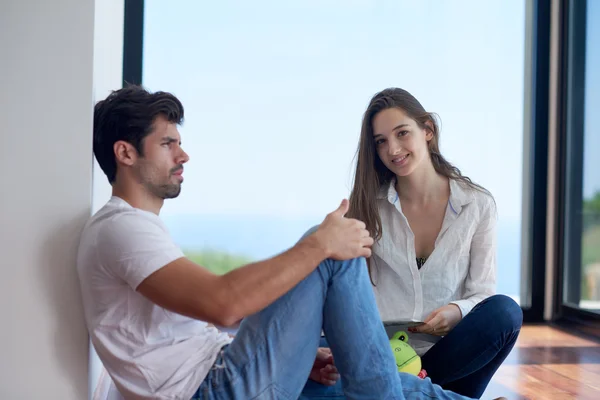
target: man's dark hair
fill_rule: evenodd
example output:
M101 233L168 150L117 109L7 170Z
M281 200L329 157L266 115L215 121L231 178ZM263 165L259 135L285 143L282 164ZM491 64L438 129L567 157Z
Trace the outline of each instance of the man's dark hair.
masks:
M114 151L114 144L118 141L125 141L133 145L139 154L143 157L143 142L146 136L151 133L155 119L159 116L163 116L171 123L182 124L184 117L184 111L182 103L174 95L164 92L151 93L139 85L130 85L124 88L114 91L105 99L100 101L95 105L94 112L93 141L93 152L100 166L111 184L115 182L117 166Z

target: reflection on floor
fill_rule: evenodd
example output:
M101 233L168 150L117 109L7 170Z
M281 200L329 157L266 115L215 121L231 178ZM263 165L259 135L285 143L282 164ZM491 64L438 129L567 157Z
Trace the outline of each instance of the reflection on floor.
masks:
M517 399L543 400L548 399L585 399L596 400L600 399L600 342L591 341L548 326L524 326L515 347L498 371L482 398L487 399L503 396L510 400Z

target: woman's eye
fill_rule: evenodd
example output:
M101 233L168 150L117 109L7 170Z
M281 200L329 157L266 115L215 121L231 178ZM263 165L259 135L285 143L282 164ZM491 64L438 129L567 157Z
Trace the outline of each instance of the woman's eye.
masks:
M375 144L378 145L382 144L384 141L383 139L380 139L376 141Z
M406 130L398 132L399 137L400 136L404 136L408 134L408 132L409 131Z

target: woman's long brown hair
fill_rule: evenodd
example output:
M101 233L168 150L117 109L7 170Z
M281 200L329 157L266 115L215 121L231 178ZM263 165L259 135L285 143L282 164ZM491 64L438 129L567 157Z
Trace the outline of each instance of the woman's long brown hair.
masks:
M392 108L397 108L402 110L417 123L420 128L432 131L432 138L428 143L429 154L435 170L440 175L462 182L475 189L490 194L487 190L473 182L467 177L462 175L459 169L446 160L441 154L439 148L439 127L437 115L426 111L419 101L406 90L398 88L388 88L376 94L371 100L363 117L360 139L356 155L357 161L353 188L350 195L350 204L348 217L363 221L374 240L378 241L382 235L382 225L377 206L377 196L380 189L387 186L395 176L381 161L377 153L375 141L373 137L373 118L381 111ZM371 262L368 262L370 275L372 280Z

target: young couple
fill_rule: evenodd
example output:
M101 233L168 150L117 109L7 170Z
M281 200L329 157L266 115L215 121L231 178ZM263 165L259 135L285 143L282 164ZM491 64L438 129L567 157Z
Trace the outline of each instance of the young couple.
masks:
M158 215L165 199L177 197L181 190L184 164L190 159L182 148L178 128L185 114L178 98L166 92L150 93L136 85L115 91L96 105L94 113L94 154L112 186L112 199L87 222L82 235L77 259L87 326L95 349L121 394L128 399L306 399L325 398L370 399L446 399L479 398L517 339L522 320L520 307L507 297L495 295L495 202L486 190L472 183L440 155L438 124L411 94L401 89L387 89L374 96L364 116L358 154L355 182L349 201L345 201L290 249L270 259L250 264L220 276L188 260L172 240ZM382 320L424 320L414 333L438 336L437 343L413 341L429 377L423 379L397 370ZM232 326L242 321L234 339L214 326Z

